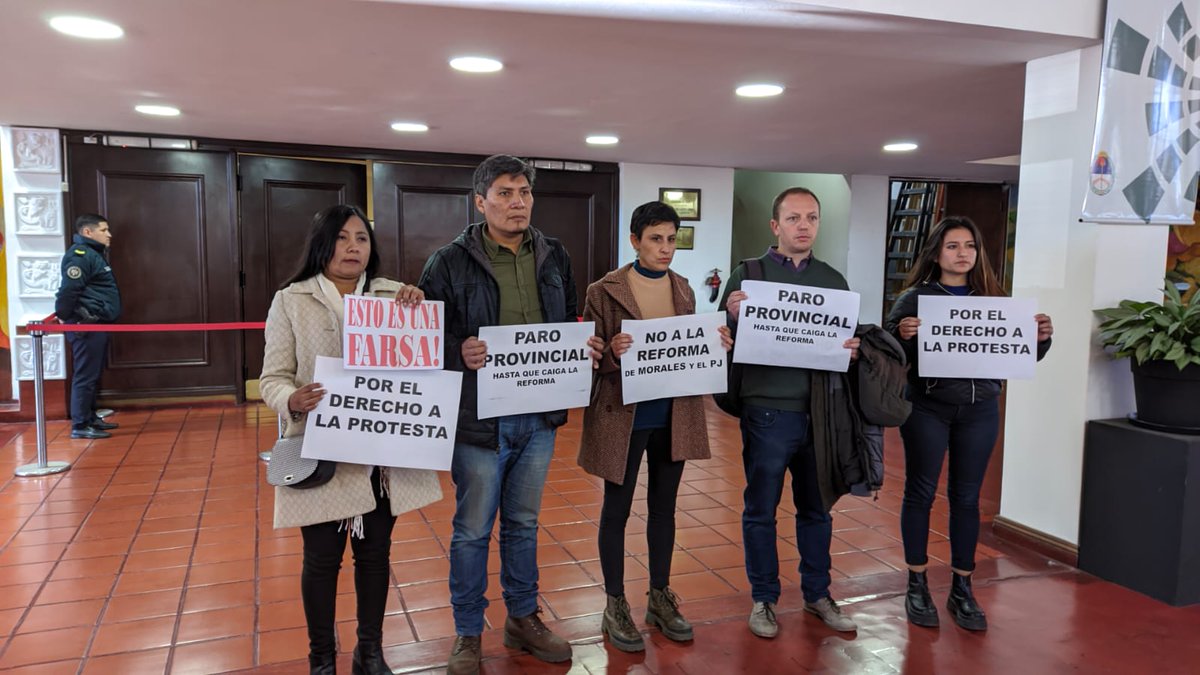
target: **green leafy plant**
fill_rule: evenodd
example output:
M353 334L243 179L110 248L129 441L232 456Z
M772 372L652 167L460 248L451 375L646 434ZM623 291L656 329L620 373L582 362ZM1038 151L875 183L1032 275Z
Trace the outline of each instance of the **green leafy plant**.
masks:
M1095 310L1104 320L1099 326L1101 343L1108 347L1115 347L1115 357L1133 357L1140 366L1148 361L1161 360L1173 362L1181 371L1190 364L1200 364L1200 292L1195 293L1185 302L1176 286L1168 281L1165 287L1165 298L1162 303L1122 300L1117 307Z

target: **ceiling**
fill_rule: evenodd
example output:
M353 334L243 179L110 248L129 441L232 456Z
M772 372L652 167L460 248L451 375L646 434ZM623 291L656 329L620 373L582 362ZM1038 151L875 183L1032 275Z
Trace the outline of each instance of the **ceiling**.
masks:
M579 1L592 11L566 15L570 2L529 11L530 0L516 3L521 12L469 8L465 2L426 0L422 4L361 0L56 0L0 0L0 123L7 124L345 146L474 153L508 152L524 156L728 167L765 170L920 176L992 180L1016 179L1016 167L967 163L1019 153L1025 61L1094 43L1080 38L822 8L785 0ZM88 15L119 23L127 35L111 43L80 40L56 34L45 20L63 13ZM446 60L458 54L488 54L507 64L497 75L471 75L450 70ZM734 86L751 81L773 81L788 87L782 97L740 100ZM166 103L183 109L178 118L148 118L132 111L140 103ZM388 127L397 120L421 120L432 128L426 134L399 134ZM905 155L886 155L882 143L915 140L921 150ZM583 137L599 132L619 135L617 146L589 147Z

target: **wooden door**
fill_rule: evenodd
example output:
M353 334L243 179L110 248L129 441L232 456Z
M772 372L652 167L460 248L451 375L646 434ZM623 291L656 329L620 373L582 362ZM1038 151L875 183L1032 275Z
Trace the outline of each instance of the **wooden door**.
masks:
M233 154L225 152L159 150L75 144L69 145L70 189L68 196L72 216L93 211L107 216L113 235L110 262L122 296L121 323L201 323L241 320L238 255L234 224ZM240 394L241 340L237 332L196 332L114 333L109 346L109 365L101 380L101 397L110 398Z
M366 163L334 162L295 158L252 155L238 155L238 170L240 181L240 231L244 280L243 310L246 321L265 321L274 294L298 268L307 236L315 214L326 207L339 204L351 204L366 208ZM245 380L254 381L261 375L264 345L262 332L247 332L244 337L245 366L243 376Z

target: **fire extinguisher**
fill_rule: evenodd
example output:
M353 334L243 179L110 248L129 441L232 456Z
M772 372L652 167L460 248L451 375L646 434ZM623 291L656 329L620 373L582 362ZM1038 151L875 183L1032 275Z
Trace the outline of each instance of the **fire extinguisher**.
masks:
M722 283L722 280L719 275L720 269L714 268L704 282L710 287L710 292L709 303L716 302L717 300Z

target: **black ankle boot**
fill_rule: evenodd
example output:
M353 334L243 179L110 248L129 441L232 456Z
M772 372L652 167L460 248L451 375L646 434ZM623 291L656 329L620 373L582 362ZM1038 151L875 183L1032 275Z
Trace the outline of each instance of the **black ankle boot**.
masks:
M924 627L939 627L939 617L928 587L926 573L909 570L905 607L908 619L913 624Z
M987 623L986 614L977 603L973 595L970 576L952 573L953 579L947 606L957 624L964 629L975 631L987 631Z
M392 675L393 671L386 663L380 643L369 643L359 642L354 649L352 663L352 675Z
M310 666L310 675L336 675L336 654L329 654L315 655L310 653L308 659Z

